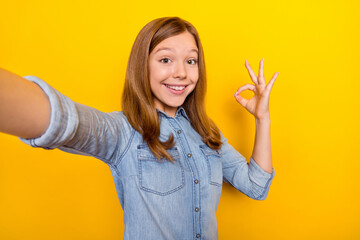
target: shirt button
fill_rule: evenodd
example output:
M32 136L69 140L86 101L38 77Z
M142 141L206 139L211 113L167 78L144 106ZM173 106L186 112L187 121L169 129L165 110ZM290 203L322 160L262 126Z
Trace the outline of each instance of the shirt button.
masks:
M196 183L194 184L198 184L199 180L197 179L193 181Z
M199 208L196 207L195 210L195 212L199 212Z
M190 154L192 153L189 153L187 155L189 159L192 155Z
M201 235L200 234L196 234L196 238L200 238Z
M183 131L179 130L177 132L178 134L182 134L180 133Z

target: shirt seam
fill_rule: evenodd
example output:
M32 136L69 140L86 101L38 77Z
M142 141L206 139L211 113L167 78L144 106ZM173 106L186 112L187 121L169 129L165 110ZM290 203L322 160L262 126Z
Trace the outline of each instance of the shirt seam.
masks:
M112 163L110 162L112 161L102 157L100 157L94 154L88 153L87 152L82 155L87 156L88 156L96 158L103 161L108 164L111 165ZM72 149L76 151L77 152L81 152L81 151L73 147L65 145L63 145L58 148L64 147L62 148ZM83 154L78 154L81 155Z
M232 167L237 164L240 163L241 163L241 161L237 161L232 163L231 163L224 166L223 165L223 169L226 169Z
M265 195L267 188L268 190L268 185L270 181L271 181L273 177L271 175L270 179L268 179L266 183L264 189L263 187L264 191L263 189L261 196L260 194L259 199L263 198L264 194Z
M118 152L118 154L116 154L116 158L114 162L114 167L116 172L118 176L120 176L120 172L118 170L116 166L121 163L122 160L124 156L128 151L130 149L130 145L131 145L135 135L135 131L136 130L132 129L131 135L129 140L128 143L125 148L122 152Z

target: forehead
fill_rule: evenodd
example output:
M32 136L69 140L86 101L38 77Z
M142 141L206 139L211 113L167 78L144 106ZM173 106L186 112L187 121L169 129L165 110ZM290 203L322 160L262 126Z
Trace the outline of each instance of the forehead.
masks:
M193 35L187 31L180 34L170 37L166 39L161 42L154 48L153 53L156 53L163 50L170 50L187 51L191 51L196 50L196 53L198 50L197 45L195 39Z

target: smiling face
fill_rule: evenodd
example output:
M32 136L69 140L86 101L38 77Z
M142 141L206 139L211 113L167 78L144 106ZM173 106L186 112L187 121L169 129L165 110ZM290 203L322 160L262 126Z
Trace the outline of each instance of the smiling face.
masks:
M194 89L199 78L198 61L198 49L193 35L186 31L185 32L168 38L159 43L150 54L149 59L150 85L153 96L155 107L173 117L175 116L177 108L183 104L186 98Z

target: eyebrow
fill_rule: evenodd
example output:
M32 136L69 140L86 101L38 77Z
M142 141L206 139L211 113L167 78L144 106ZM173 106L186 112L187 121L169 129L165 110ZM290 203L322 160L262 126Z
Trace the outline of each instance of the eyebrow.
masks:
M155 53L157 53L157 52L165 50L174 52L174 49L173 48L161 47L163 48L159 48L158 51L157 49ZM188 52L194 52L198 53L198 50L196 49L192 49Z

